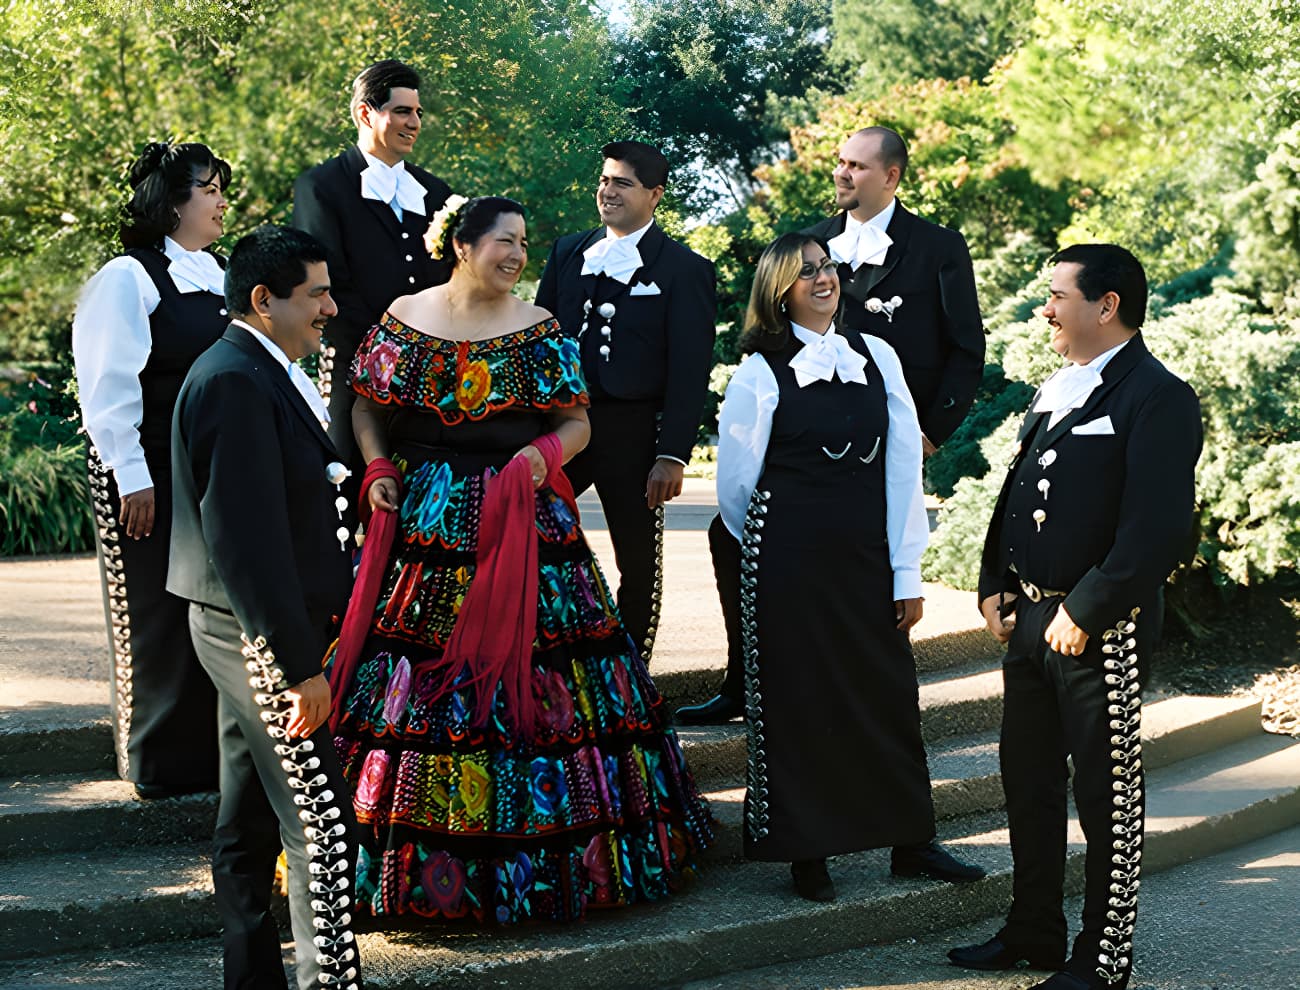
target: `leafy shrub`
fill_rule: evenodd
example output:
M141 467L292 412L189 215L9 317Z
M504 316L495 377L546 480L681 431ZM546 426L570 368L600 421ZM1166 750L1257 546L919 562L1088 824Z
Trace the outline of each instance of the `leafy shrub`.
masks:
M979 457L989 466L983 476L969 476L956 481L952 496L945 501L939 511L938 526L922 559L922 570L926 580L938 581L963 590L975 590L977 586L981 554L989 522L1006 469L1014 452L1021 412L1012 412L978 444Z
M925 463L926 490L945 499L953 495L957 483L964 478L982 478L991 467L983 452L982 444L1008 417L1022 415L1035 391L1030 385L1007 379L1002 368L994 364L986 364L982 381L970 411L958 428Z
M56 387L57 372L42 368L51 381L35 371L11 369L0 378L0 528L0 555L87 551L95 545L86 471L84 445L79 437L75 403L66 387Z

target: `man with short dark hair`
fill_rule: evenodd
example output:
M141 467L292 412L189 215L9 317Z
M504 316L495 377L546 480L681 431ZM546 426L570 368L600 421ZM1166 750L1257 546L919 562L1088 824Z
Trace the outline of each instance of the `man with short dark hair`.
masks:
M949 952L953 964L985 971L1024 966L1062 970L1035 986L1040 990L1121 990L1129 983L1143 835L1143 781L1140 738L1141 689L1161 624L1164 582L1187 548L1194 508L1194 471L1203 438L1196 394L1148 352L1139 329L1145 318L1147 283L1140 263L1127 251L1112 244L1083 244L1057 252L1044 315L1051 330L1051 347L1069 362L1041 386L1019 432L1019 450L1010 466L992 517L981 561L979 608L991 633L1010 647L1004 662L1004 710L1000 754L1014 865L1013 901L1006 923L991 940ZM1063 895L1067 819L1067 756L1073 764L1073 794L1086 845L1083 925L1066 964Z
M689 462L706 397L715 333L715 277L713 264L668 236L654 222L653 214L664 193L669 164L658 149L635 140L606 144L595 200L604 226L560 238L551 249L535 301L555 315L566 333L577 339L590 395L591 441L565 468L577 494L594 484L606 518L620 575L618 604L626 627L648 663L655 639L661 598L663 505L682 491L684 467Z
M330 695L321 661L350 592L352 511L338 491L346 472L324 428L328 419L324 401L295 361L317 351L325 323L335 314L324 246L302 230L265 226L242 238L232 251L226 274L226 302L233 319L222 337L195 361L179 393L172 428L174 514L167 591L189 602L190 634L200 662L218 690L221 799L214 838L213 877L217 909L223 924L225 987L285 986L278 929L269 904L275 864L282 843L286 854L299 987L360 988L359 963L350 926L356 853L351 796L336 759L328 726Z
M352 432L350 413L354 396L345 381L358 342L396 298L448 281L450 265L430 257L421 240L431 218L451 193L446 183L407 161L421 128L420 77L412 67L391 58L368 66L354 81L350 108L357 131L357 143L324 163L302 173L295 183L293 225L314 234L326 247L338 315L330 320L325 337L333 351L332 368L322 375L322 386L328 397L331 417L330 438L353 469L361 466Z

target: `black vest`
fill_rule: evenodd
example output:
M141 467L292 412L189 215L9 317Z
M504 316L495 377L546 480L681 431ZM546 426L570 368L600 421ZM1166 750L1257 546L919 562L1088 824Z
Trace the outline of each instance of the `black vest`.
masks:
M170 436L172 413L184 379L194 361L223 334L229 322L223 298L207 291L180 293L168 271L169 259L160 249L136 248L125 252L143 266L160 294L160 302L150 317L151 348L149 357L139 376L143 400L143 412L140 430L141 445L152 462L156 457L162 463L170 462Z

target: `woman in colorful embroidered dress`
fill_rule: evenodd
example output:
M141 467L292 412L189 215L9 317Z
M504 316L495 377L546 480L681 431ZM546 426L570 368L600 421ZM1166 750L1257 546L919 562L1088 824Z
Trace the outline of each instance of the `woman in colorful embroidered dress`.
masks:
M535 919L574 920L589 908L665 897L712 836L712 819L688 772L664 706L616 612L611 595L579 528L571 491L558 466L584 446L588 431L577 347L546 312L510 294L527 260L523 208L509 199L490 197L450 204L430 225L431 251L447 252L454 266L450 283L399 299L362 342L352 368L355 431L371 477L391 457L401 481L380 476L370 484L370 506L397 511L396 529L365 643L336 703L336 742L362 829L357 901L376 915L405 914L506 924ZM535 600L535 627L524 622L522 677L484 663L499 626L512 627ZM485 535L498 530L497 507L512 478L522 480L525 541ZM517 608L501 608L499 593L523 569L535 592Z

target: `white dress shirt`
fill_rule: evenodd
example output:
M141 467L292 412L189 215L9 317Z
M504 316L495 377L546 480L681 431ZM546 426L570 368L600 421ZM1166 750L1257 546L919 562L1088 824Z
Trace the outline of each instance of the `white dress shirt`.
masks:
M140 261L124 254L108 262L82 288L73 322L72 343L83 423L102 462L113 471L120 496L152 487L153 483L139 439L144 406L139 376L151 354L150 317L161 302L160 293ZM164 253L176 266L168 271L181 294L213 290L210 267L220 272L219 264L205 252L189 252L168 236L163 242Z
M896 353L884 340L867 334L861 334L884 381L887 394L888 423L885 460L886 502L886 527L894 585L894 600L922 597L920 558L928 542L929 530L921 479L921 433L914 405ZM719 417L719 441L717 455L717 496L722 520L733 536L740 540L750 499L763 470L774 412L779 402L779 386L766 359L751 354L742 362L729 383ZM815 342L818 335L796 324L791 326L797 339L806 345Z
M241 319L235 318L230 322L251 334L286 372L295 389L310 408L312 413L323 429L327 428L330 422L330 418L325 401L312 381L296 363L292 362L277 344L260 331Z

